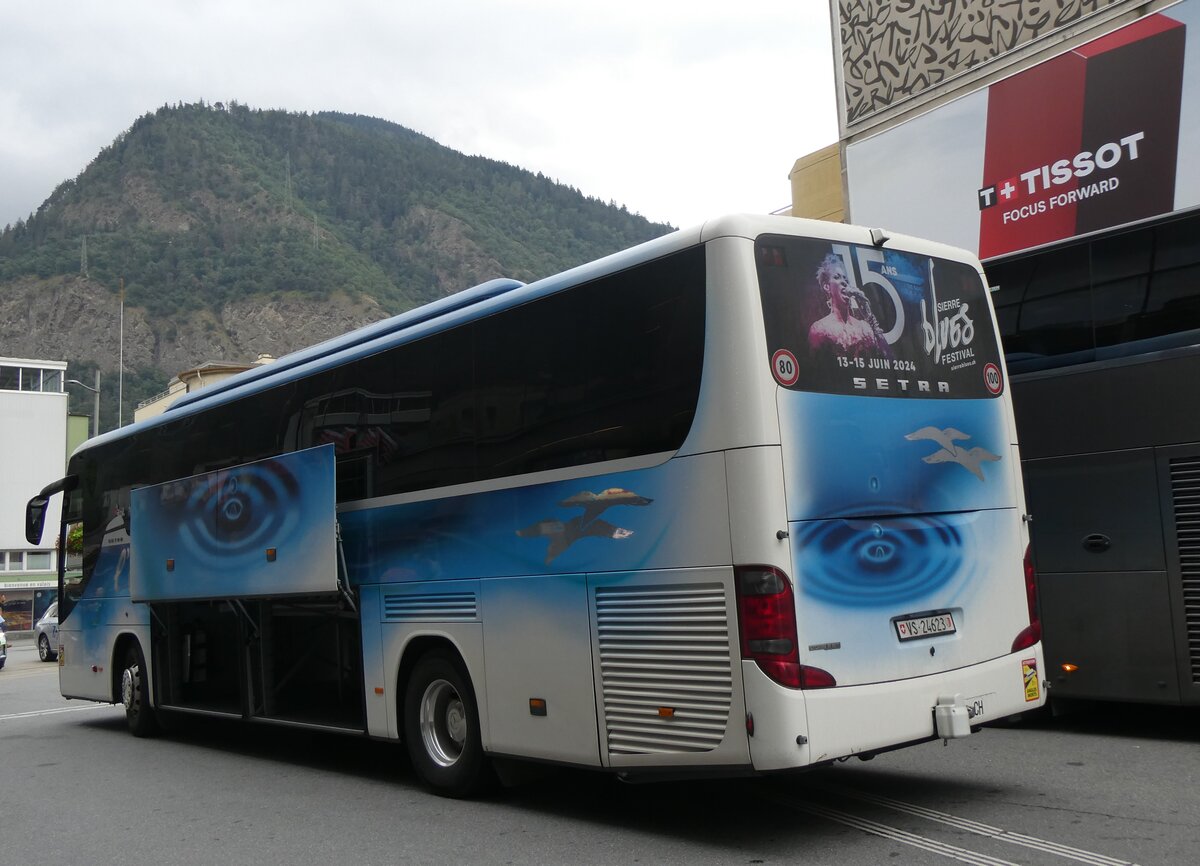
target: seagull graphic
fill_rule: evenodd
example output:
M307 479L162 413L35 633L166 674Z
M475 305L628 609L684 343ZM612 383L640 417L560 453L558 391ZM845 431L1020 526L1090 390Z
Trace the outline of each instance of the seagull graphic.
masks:
M930 464L943 463L955 463L962 466L982 481L986 481L981 463L998 461L1002 458L978 446L968 449L957 446L956 441L970 439L970 435L952 427L942 429L932 426L927 426L904 436L909 441L930 440L941 446L941 450L923 457L923 461Z
M562 508L583 508L583 514L565 521L553 519L545 519L517 531L517 535L523 538L544 537L549 539L545 563L549 564L573 544L585 537L600 537L620 540L632 536L635 532L614 525L598 518L605 509L619 505L647 506L654 501L621 488L609 488L598 494L590 491L583 491L559 503Z

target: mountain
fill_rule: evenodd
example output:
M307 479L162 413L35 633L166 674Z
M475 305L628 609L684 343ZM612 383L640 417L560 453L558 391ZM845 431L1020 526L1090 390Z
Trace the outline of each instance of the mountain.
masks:
M0 232L0 355L69 360L69 376L89 382L97 365L102 371L102 427L115 426L118 358L123 348L125 373L123 418L129 420L137 401L164 388L172 374L206 361L249 362L263 351L277 356L495 277L532 280L645 241L671 230L543 176L485 157L464 155L404 127L375 118L327 112L315 114L257 110L239 104L203 103L162 107L140 118L76 178L62 183L36 213ZM90 394L73 394L80 411L90 411Z

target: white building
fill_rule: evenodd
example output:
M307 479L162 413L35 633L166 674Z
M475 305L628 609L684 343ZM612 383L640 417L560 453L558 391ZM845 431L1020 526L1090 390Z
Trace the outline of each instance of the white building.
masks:
M46 532L40 545L31 545L24 539L25 507L28 500L45 486L64 475L67 444L67 395L64 391L66 362L0 357L0 475L3 479L0 489L0 594L8 627L17 631L27 627L33 613L32 594L25 589L28 585L53 579L57 571L54 531ZM47 514L46 527L56 527L59 522L61 497L53 497Z

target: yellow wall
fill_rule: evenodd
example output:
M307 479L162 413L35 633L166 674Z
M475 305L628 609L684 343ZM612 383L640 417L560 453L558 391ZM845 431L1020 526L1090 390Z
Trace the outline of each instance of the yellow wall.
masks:
M789 176L792 189L792 216L840 222L845 221L845 206L842 177L841 152L839 144L833 144L797 160Z

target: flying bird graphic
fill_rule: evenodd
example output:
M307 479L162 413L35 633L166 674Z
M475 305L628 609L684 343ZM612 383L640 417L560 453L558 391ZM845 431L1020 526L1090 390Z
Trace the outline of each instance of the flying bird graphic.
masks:
M549 539L545 563L549 564L576 542L587 537L597 537L621 540L632 536L634 531L613 525L597 517L608 508L620 505L645 506L651 504L653 500L621 488L609 488L598 494L590 491L583 491L558 503L563 508L583 508L583 514L565 521L553 519L546 519L519 530L515 533L521 538L544 537Z
M982 468L982 462L997 462L1002 458L978 446L968 449L957 446L956 441L971 439L970 435L951 427L942 429L932 426L927 426L904 436L909 441L930 440L941 446L940 450L921 458L928 464L947 463L955 463L962 466L982 481L986 480Z
M948 451L953 451L956 446L952 443L956 440L962 440L971 438L969 435L953 427L942 429L932 426L927 426L905 436L905 438L911 441L923 439L931 439Z

